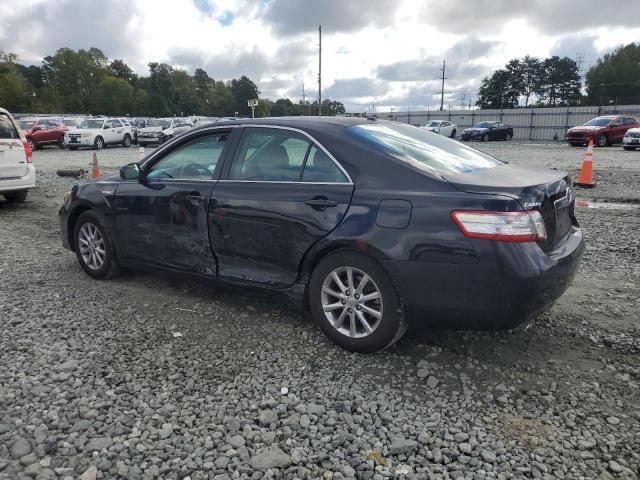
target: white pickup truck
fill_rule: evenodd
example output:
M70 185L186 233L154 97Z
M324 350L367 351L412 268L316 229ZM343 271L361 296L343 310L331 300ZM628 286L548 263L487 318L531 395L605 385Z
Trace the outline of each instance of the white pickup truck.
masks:
M123 123L120 119L114 118L90 118L83 121L77 128L68 131L65 135L65 145L71 150L76 150L80 147L91 147L99 150L110 144L120 144L125 147L130 147L132 142L133 134L132 127Z

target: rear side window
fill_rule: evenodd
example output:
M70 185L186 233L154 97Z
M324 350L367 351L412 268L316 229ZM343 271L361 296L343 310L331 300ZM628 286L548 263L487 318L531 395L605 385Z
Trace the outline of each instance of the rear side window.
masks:
M20 139L19 135L14 125L7 115L3 113L0 113L0 139Z
M625 117L627 118L623 118L623 124L626 125L634 125L636 122L634 118L633 118Z
M439 175L469 172L500 166L506 163L492 157L460 143L415 127L398 123L375 123L377 124L356 125L346 129L346 133L373 148L394 157L423 171Z

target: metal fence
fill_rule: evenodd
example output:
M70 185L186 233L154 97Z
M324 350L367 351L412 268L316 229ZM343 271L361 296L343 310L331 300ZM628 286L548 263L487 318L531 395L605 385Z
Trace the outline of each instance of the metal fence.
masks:
M627 114L640 117L640 105L616 105L618 106L566 107L548 107L488 110L408 111L385 114L381 113L376 115L380 118L387 118L414 125L421 125L430 120L445 120L450 121L458 125L458 136L465 129L481 121L501 121L513 127L515 139L532 140L564 140L567 129L577 125L583 124L592 118L601 115Z

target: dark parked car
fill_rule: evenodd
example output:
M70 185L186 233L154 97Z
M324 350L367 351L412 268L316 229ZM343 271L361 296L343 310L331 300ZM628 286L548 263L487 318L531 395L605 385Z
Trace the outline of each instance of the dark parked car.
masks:
M24 119L19 119L19 127L23 132L32 150L39 149L46 145L56 145L60 148L64 148L64 139L65 133L69 130L59 119L40 117L42 118Z
M626 115L621 116L603 116L594 118L590 120L583 125L570 128L567 132L567 142L573 146L582 146L588 144L589 140L593 140L594 145L602 147L615 143L622 143L624 136L629 129L640 127L640 120L632 116Z
M82 268L94 278L109 278L118 273L120 266L161 268L208 278L284 291L304 301L328 336L345 348L363 353L387 348L402 336L409 320L453 327L511 327L529 319L545 309L565 291L575 272L585 244L574 214L574 196L569 176L559 171L510 165L457 142L411 126L392 122L350 118L299 117L222 122L193 129L167 142L139 162L122 167L120 173L73 187L60 210L62 244L75 252Z
M487 121L478 123L469 128L465 129L461 136L462 141L473 140L478 140L486 142L493 140L503 140L508 141L513 138L513 128L499 121Z

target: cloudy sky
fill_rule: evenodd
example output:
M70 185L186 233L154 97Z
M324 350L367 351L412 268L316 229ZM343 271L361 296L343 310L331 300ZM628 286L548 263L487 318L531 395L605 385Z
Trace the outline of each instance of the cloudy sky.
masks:
M39 64L41 58L64 46L76 49L97 46L111 58L123 58L138 74L147 74L147 62L165 62L191 71L201 66L215 79L228 79L246 74L258 84L262 96L274 99L286 96L295 100L301 98L303 82L308 96L317 97L318 48L317 27L323 25L323 98L339 99L353 112L374 108L383 111L439 105L441 62L447 59L446 104L457 106L474 99L481 79L513 57L559 55L582 59L585 71L601 54L623 44L640 40L640 5L637 0L616 0L614 9L601 0L185 0L0 0L0 49L18 54L21 62Z

